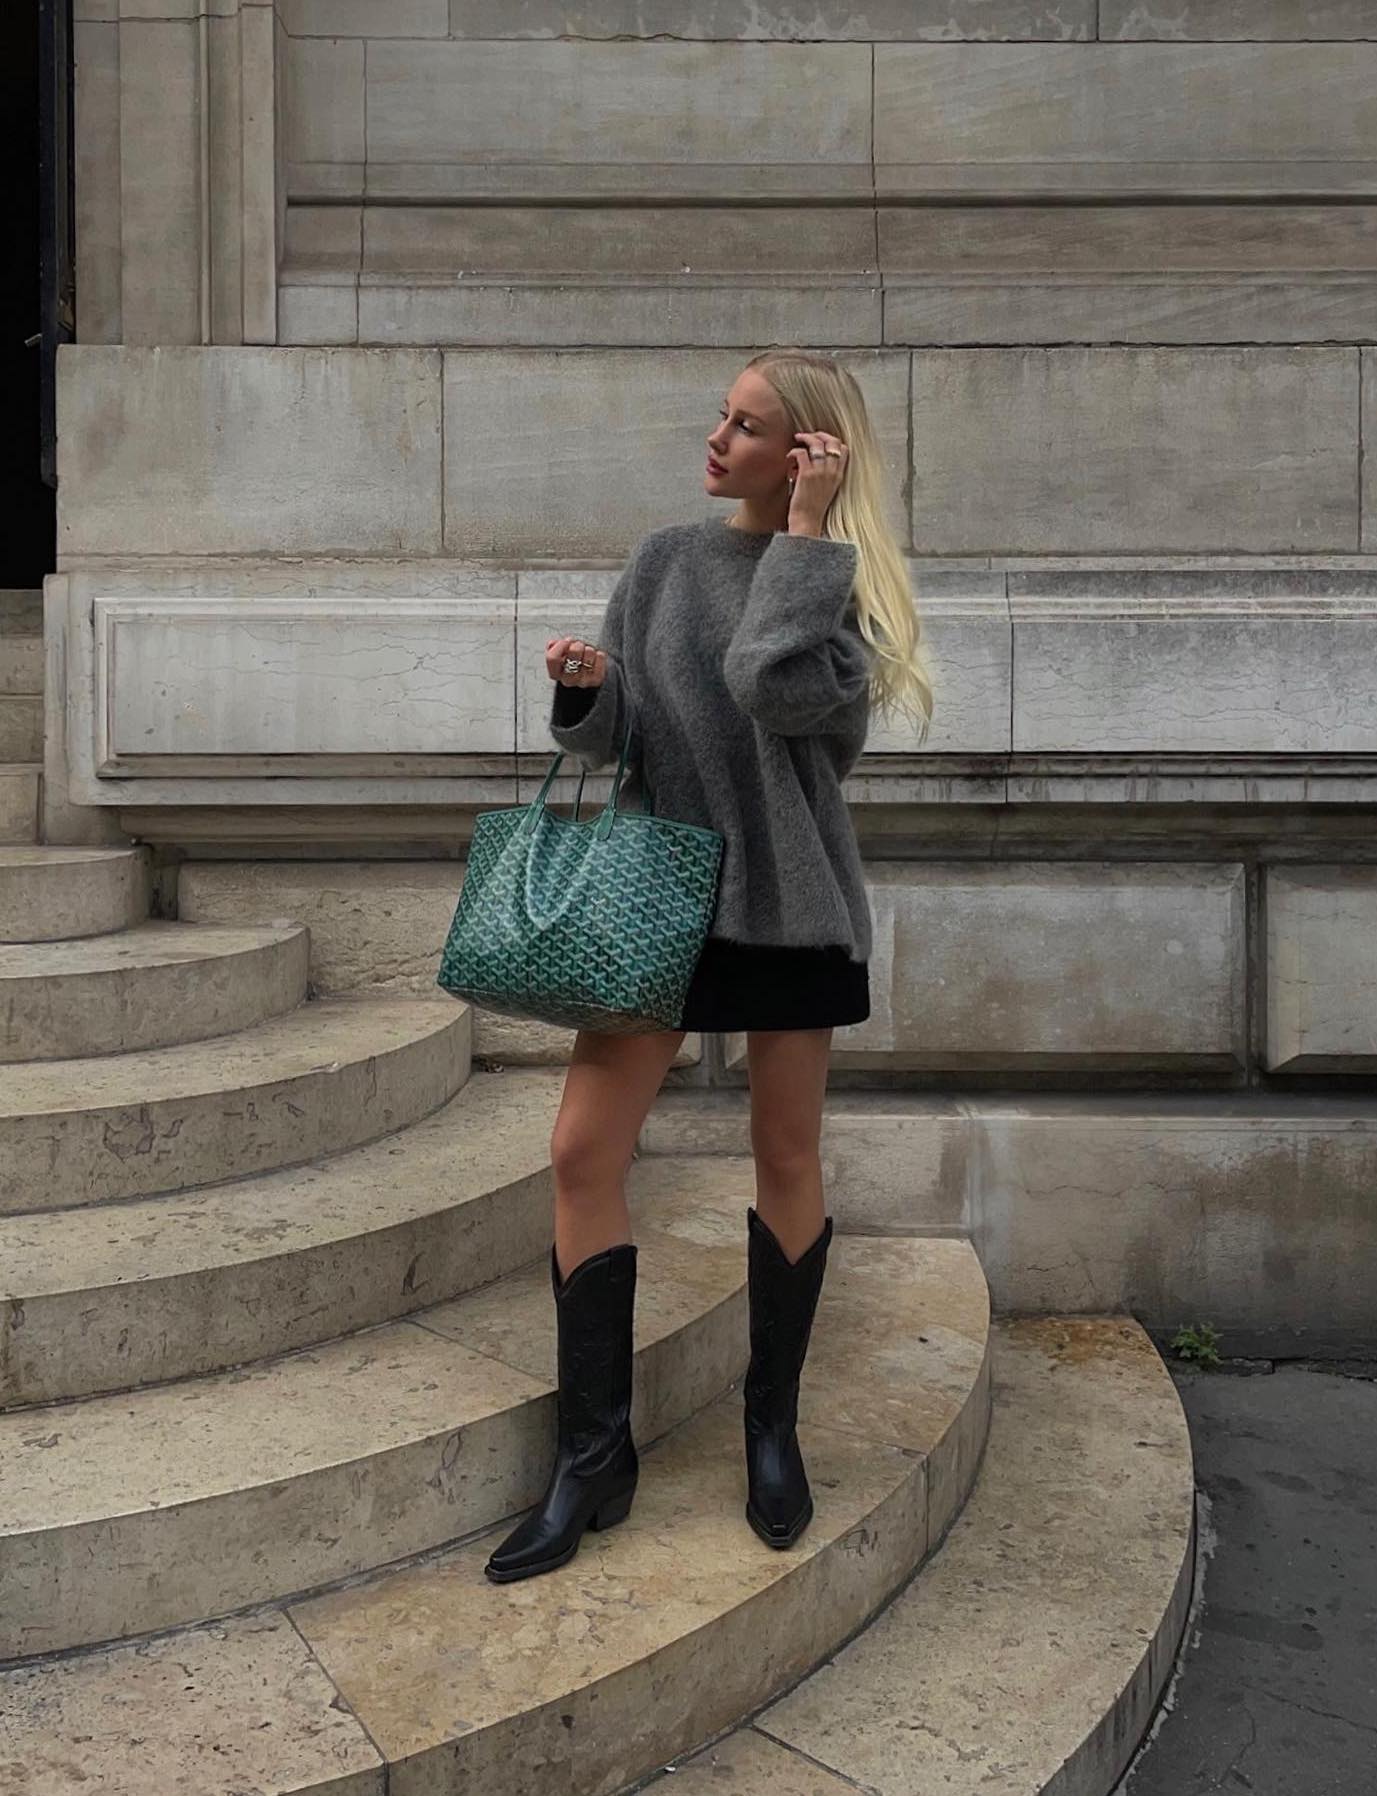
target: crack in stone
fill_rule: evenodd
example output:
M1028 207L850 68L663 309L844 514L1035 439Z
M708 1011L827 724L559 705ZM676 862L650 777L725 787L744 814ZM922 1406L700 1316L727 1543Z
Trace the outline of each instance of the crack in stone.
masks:
M1240 1679L1241 1684L1276 1702L1296 1708L1307 1714L1337 1722L1359 1731L1377 1734L1377 1725L1362 1722L1341 1713L1325 1710L1248 1679Z

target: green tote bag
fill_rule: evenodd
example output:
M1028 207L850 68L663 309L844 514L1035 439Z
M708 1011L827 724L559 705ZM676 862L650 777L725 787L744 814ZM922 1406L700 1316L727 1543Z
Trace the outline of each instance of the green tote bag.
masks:
M483 811L476 816L463 884L441 957L436 983L455 996L502 1013L610 1033L642 1033L678 1027L686 993L714 913L725 838L718 831L653 814L616 810L630 744L629 724L610 793L600 813L586 821L578 818L586 767L580 777L572 819L547 810L546 796L565 753L556 753L539 792L529 805Z

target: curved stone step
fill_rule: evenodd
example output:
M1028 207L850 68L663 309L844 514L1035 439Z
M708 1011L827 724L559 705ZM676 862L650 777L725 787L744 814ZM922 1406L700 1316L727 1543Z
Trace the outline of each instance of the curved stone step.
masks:
M469 1074L472 1032L471 1007L449 998L330 999L308 1002L255 1028L188 1044L121 1054L13 1065L0 1084L0 1216L163 1192L302 1162L399 1129L445 1102Z
M250 1369L0 1416L0 1660L164 1629L333 1581L472 1533L532 1503L543 1488L553 1430L555 1335L548 1250L494 1283L412 1316ZM638 1257L636 1424L649 1441L718 1395L743 1368L746 1353L744 1215L753 1190L752 1162L715 1159L706 1166L689 1159L636 1168L627 1188L642 1250Z
M145 847L92 847L76 845L0 846L0 941L31 943L71 939L125 929L149 917L149 850Z
M46 943L0 944L0 1062L69 1058L177 1045L245 1029L292 1009L305 998L310 950L308 926L289 918L244 925L197 924L146 919L131 927L103 935Z
M307 1164L140 1200L0 1218L0 1410L205 1373L287 1352L414 1311L502 1275L539 1253L551 1226L550 1137L564 1088L564 1067L474 1072L447 1104L403 1130Z
M980 1478L942 1547L874 1623L821 1668L730 1735L674 1766L674 1796L742 1796L807 1789L808 1796L899 1796L939 1791L952 1796L1109 1796L1146 1731L1183 1635L1194 1572L1194 1475L1188 1425L1169 1372L1136 1320L1120 1316L998 1319L993 1336L993 1414Z
M605 1534L586 1534L571 1564L535 1579L494 1586L481 1569L501 1530L320 1596L160 1638L13 1668L0 1675L0 1707L33 1796L57 1796L75 1770L104 1796L145 1796L149 1788L195 1790L198 1796L310 1792L318 1796L411 1796L515 1790L526 1796L614 1791L751 1710L839 1647L926 1555L964 1499L978 1464L989 1413L987 1293L972 1249L964 1240L835 1236L800 1400L800 1435L817 1506L811 1525L788 1552L767 1548L745 1523L740 1390L729 1391L646 1453L631 1516Z

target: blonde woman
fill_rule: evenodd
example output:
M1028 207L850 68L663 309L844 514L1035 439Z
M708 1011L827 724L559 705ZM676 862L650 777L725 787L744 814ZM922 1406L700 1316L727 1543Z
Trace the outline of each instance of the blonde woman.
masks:
M757 1204L746 1209L750 1355L743 1391L748 1523L770 1547L788 1548L812 1519L813 1502L795 1431L799 1385L833 1229L824 1201L818 1146L833 1027L867 1018L871 920L855 829L839 787L861 755L873 707L904 710L925 734L933 702L903 553L884 519L885 468L856 379L828 355L772 349L749 361L723 398L707 443L706 492L736 502L729 516L661 527L639 540L611 595L595 644L561 636L547 643L552 737L592 771L619 758L625 730L632 732L621 804L718 829L725 839L717 903L677 1029L633 1035L578 1031L551 1143L556 1203L551 1263L558 1341L558 1446L544 1496L490 1556L486 1574L499 1582L552 1570L574 1556L585 1527L608 1528L628 1515L639 1471L630 1425L636 1257L623 1180L647 1112L687 1030L746 1032Z

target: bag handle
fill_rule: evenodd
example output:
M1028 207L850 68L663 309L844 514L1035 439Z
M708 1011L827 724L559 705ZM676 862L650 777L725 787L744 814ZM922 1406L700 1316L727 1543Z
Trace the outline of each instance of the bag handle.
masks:
M631 740L631 720L628 718L617 769L609 795L593 828L598 839L603 841L610 832L615 815L616 804L623 778ZM533 831L545 806L548 792L566 752L560 749L555 755L538 793L528 806L520 828L523 835ZM581 803L584 783L588 769L584 765L581 770L574 808L574 820L578 821L578 811Z

